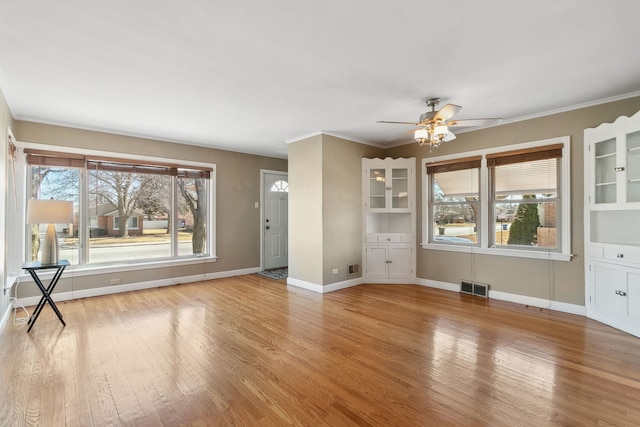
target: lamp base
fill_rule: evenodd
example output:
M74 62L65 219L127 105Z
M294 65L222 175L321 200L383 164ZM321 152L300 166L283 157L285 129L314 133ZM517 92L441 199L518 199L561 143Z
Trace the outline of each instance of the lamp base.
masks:
M54 224L48 224L44 239L42 250L42 259L41 261L43 265L57 264L60 259L58 240L56 230Z

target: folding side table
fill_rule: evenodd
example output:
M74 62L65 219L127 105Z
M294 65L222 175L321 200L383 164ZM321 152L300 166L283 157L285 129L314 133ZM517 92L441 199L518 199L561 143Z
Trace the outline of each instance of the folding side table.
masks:
M53 264L43 264L39 261L28 262L23 264L22 268L30 273L31 276L43 295L36 307L28 322L29 326L27 333L31 330L46 303L50 305L63 325L66 326L62 316L55 304L50 295L53 291L64 270L70 263L66 260L61 260L57 263ZM49 269L56 269L55 273L48 286L46 288L38 276L37 272L41 270L47 270Z

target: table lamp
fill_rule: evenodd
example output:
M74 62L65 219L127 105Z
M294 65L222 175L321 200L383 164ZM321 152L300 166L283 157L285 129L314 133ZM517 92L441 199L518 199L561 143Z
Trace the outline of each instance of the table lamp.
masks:
M27 209L27 224L48 224L45 235L42 250L42 265L57 264L60 259L58 239L54 224L69 224L73 222L73 202L48 199L29 199Z

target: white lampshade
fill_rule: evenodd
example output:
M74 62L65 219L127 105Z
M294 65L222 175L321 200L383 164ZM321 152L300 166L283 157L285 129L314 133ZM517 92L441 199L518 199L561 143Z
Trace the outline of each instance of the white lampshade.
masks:
M421 129L417 129L414 134L414 138L417 140L424 139L428 139L429 136L428 133L427 129L423 128Z
M444 137L448 132L448 127L445 125L439 125L441 126L436 126L434 129L434 135L437 137Z
M73 222L73 202L69 201L64 201L49 199L29 199L27 209L27 224L68 224Z
M29 199L27 209L27 224L48 224L42 248L42 264L49 265L58 263L60 259L60 253L57 236L54 224L69 224L73 222L73 202L69 201L62 201L50 199Z

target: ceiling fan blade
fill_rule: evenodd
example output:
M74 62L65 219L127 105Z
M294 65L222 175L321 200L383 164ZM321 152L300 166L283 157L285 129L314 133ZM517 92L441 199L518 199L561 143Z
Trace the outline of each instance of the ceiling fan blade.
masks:
M447 104L439 110L435 115L434 120L439 121L447 121L457 113L462 107L457 105L451 104Z
M417 125L417 123L413 122L407 122L389 121L377 121L376 123L396 124L404 124Z
M454 135L450 130L444 138L443 141L446 142L456 139L455 133Z
M448 126L469 127L490 126L497 125L502 123L502 119L494 118L487 119L471 119L457 120L453 120L447 123Z

